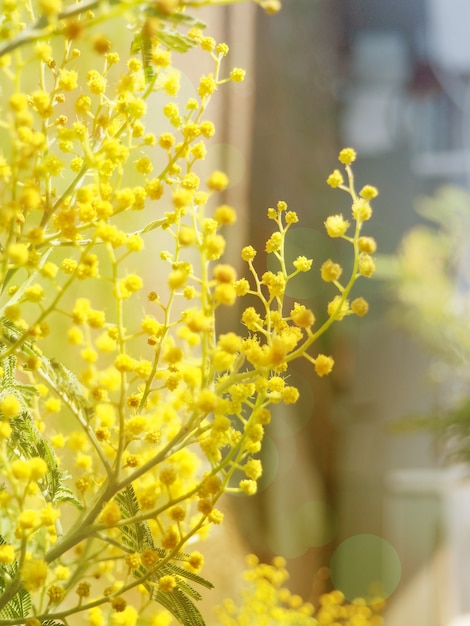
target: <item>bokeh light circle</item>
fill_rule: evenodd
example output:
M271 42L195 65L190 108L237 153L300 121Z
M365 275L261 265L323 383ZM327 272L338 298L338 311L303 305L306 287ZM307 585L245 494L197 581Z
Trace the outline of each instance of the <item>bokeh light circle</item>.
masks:
M369 603L373 603L379 597L386 599L394 592L400 581L401 573L401 562L397 552L390 542L379 536L372 534L358 534L348 538L337 547L332 556L330 564L330 574L333 585L342 592L348 601L353 601L357 598L363 598Z
M296 508L286 508L285 514L286 529L273 529L268 535L267 539L270 547L275 553L280 554L287 558L297 558L303 555L309 549L313 547L320 547L330 543L337 531L338 525L337 515L329 505L321 500L310 499Z

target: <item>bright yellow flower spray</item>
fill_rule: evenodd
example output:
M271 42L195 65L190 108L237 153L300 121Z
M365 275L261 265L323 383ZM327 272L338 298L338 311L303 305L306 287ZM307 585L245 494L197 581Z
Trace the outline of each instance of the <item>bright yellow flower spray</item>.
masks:
M356 154L349 148L340 153L348 183L336 169L327 182L347 192L352 198L352 216L333 215L324 222L327 232L351 245L353 264L348 278L333 259L319 267L304 256L287 265L284 253L286 236L299 217L282 202L267 211L274 228L263 251L274 257L278 270L256 273L256 250L248 244L241 252L247 271L243 278L223 260L227 230L236 222L236 211L219 200L230 180L218 169L202 179L198 167L216 130L207 113L209 101L225 83L243 81L244 70L227 66L228 47L203 33L204 24L184 9L207 4L225 4L225 0L158 0L150 5L136 0L80 3L43 0L22 3L2 1L0 164L0 268L1 294L0 465L2 473L0 543L0 621L4 625L52 623L74 625L85 616L91 626L166 623L162 606L182 624L201 626L205 623L197 608L198 585L212 587L201 574L203 555L187 547L190 539L204 535L223 518L216 504L226 490L255 494L262 467L257 457L272 403L295 403L300 392L288 383L288 364L297 358L308 358L319 377L333 370L333 357L315 352L315 342L335 320L368 312L365 299L349 299L357 277L372 275L375 241L361 233L377 191L369 185L356 195L351 166ZM289 280L313 267L336 291L328 307L327 321L317 325L314 312L297 301L286 309L283 300ZM183 53L199 47L212 63L212 72L201 77L194 98L181 99L174 52ZM216 334L215 322L226 306L239 306L246 333ZM121 33L130 33L130 58L121 59L104 27L110 19ZM148 98L159 105L163 132L156 134ZM280 9L277 0L258 0L270 14ZM244 295L256 296L257 306L243 306ZM241 468L246 476L235 485L232 476Z

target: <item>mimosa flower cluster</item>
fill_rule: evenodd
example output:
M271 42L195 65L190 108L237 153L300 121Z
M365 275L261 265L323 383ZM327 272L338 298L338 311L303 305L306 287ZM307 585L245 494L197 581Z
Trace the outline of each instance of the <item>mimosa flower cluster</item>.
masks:
M225 83L243 81L244 70L227 65L228 46L204 34L204 24L183 9L208 2L161 0L151 5L138 2L63 4L58 0L40 0L24 5L4 0L0 57L2 97L0 167L1 378L0 383L0 616L2 625L80 624L130 626L140 623L168 624L168 615L189 626L205 624L194 602L201 598L196 586L212 587L200 574L205 557L193 544L224 519L216 504L225 491L253 494L263 469L258 458L272 403L296 403L299 393L288 381L289 362L306 357L319 377L333 369L333 357L315 352L314 343L335 320L368 312L363 298L349 299L356 278L373 274L374 240L361 234L377 190L366 186L356 195L351 168L356 153L348 148L339 154L349 183L336 170L327 181L351 194L353 234L348 220L337 214L325 220L327 233L352 245L352 268L343 284L341 266L329 259L318 269L335 290L324 323L316 325L314 312L298 301L285 311L284 296L289 280L312 267L314 261L301 256L288 268L284 253L286 234L299 218L283 201L267 212L275 227L264 249L277 260L279 270L258 275L255 265L256 250L249 244L240 252L248 270L243 278L223 259L226 231L236 222L236 213L220 196L230 182L226 174L216 169L202 179L198 172L216 128L206 114L211 97ZM199 48L206 54L214 69L200 78L191 98L180 98L175 54ZM216 333L216 318L229 306L239 306L246 333ZM125 33L130 33L130 56L123 60L114 44ZM124 28L115 37L100 28L111 17ZM148 110L149 98L159 109L158 128ZM280 8L273 0L258 1L270 13ZM255 296L259 306L243 306L245 295ZM234 481L241 469L245 478Z
M247 624L255 624L259 626L274 626L278 624L296 626L381 626L384 622L382 615L384 603L381 598L355 598L351 601L347 600L339 589L324 593L320 597L317 606L303 600L300 596L292 593L287 587L288 573L285 560L281 557L275 557L271 564L260 563L255 555L248 555L247 560L247 568L243 574L244 584L238 600L226 599L221 606L216 608L216 614L219 620L220 626L243 626Z

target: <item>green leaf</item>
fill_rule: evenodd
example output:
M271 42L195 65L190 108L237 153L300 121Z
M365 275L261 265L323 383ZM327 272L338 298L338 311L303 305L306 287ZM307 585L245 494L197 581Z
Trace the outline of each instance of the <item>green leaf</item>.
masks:
M142 63L144 70L145 79L146 85L149 85L155 77L155 70L151 63L152 53L152 46L151 39L140 32L135 35L131 45L131 54L140 54L142 59Z
M66 403L73 412L78 413L85 418L87 422L93 417L94 411L93 406L86 400L86 390L73 373L53 357L49 360L43 358L42 363L42 368L53 381L54 385L53 387Z
M141 521L121 527L123 535L123 541L134 551L139 553L148 548L155 549L150 528L146 521ZM116 495L115 499L119 506L123 518L129 518L133 517L139 513L139 507L134 489L131 485L127 485L125 489Z
M31 598L29 592L22 588L0 611L0 618L10 619L23 618L27 616L31 609ZM4 591L6 587L6 583L5 579L2 575L2 570L7 574L10 581L16 577L18 570L18 565L16 561L14 563L0 567L0 592ZM0 545L6 543L3 537L0 535Z
M36 457L42 458L47 463L48 473L37 483L48 501L55 503L67 501L80 509L84 507L64 482L70 477L66 472L60 472L54 452L49 442L42 438L31 417L27 411L23 411L16 419L11 421L12 434L8 443L11 457L30 459Z
M168 610L179 622L185 626L205 626L205 622L201 614L192 601L185 595L181 589L177 587L172 592L163 592L158 589L154 595L154 599Z
M144 14L153 17L157 17L165 23L170 22L173 24L181 25L189 29L194 28L204 30L207 26L205 22L186 13L176 12L169 15L158 10L154 4L146 6Z
M176 554L173 560L158 568L157 572L150 577L150 582L157 582L160 577L166 575L174 575L178 580L178 587L170 592L155 591L155 586L144 582L144 584L155 600L171 612L178 621L187 626L205 626L203 618L191 599L198 601L202 595L192 587L187 581L193 582L209 589L213 587L212 583L197 574L177 565L176 561L186 562L188 556L184 554ZM147 522L143 520L125 525L120 527L123 542L133 551L141 553L145 549L156 550L162 560L168 553L162 548L155 547L150 528ZM132 485L128 485L125 489L115 496L115 500L119 505L123 518L132 518L139 514L140 508ZM132 574L137 578L144 577L147 573L145 566L139 566Z
M174 29L163 24L154 37L161 43L173 51L180 53L185 53L195 46L196 42L192 39L180 33Z
M12 619L17 618L22 618L27 617L31 609L31 598L29 592L22 588L8 603L0 612L0 617L7 617Z

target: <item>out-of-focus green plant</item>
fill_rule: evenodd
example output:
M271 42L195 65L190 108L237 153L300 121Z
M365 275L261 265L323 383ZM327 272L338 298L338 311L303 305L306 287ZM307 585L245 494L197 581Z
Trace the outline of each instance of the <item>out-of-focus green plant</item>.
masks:
M267 211L274 227L264 249L277 260L278 270L258 275L254 261L256 251L248 244L241 252L249 278L237 278L235 268L221 261L225 246L225 230L236 221L236 211L219 200L229 182L226 174L216 169L202 180L197 172L216 129L206 113L212 95L226 83L244 80L242 68L225 69L228 46L203 33L204 24L185 9L224 1L176 0L64 3L59 0L2 1L0 164L0 346L1 368L0 391L0 622L2 626L88 623L92 626L168 623L172 615L179 623L195 626L205 623L195 604L200 596L196 586L213 586L200 573L205 558L198 550L188 551L190 540L201 538L224 517L216 505L224 491L254 493L263 468L257 458L272 403L295 403L299 391L288 382L288 363L298 358L308 358L319 377L332 371L333 357L316 353L314 343L334 323L348 315L364 315L369 307L363 298L349 299L357 278L373 274L375 241L361 233L377 190L367 185L356 194L351 167L356 153L348 147L339 154L348 182L336 169L327 182L351 195L353 227L342 215L332 215L324 222L328 234L351 245L352 267L343 283L341 266L327 259L320 272L334 290L326 321L315 329L315 313L297 301L286 309L284 294L288 281L311 268L312 260L299 256L289 268L283 255L286 236L299 217L282 202ZM180 97L176 54L198 48L206 54L213 71L200 77L192 98ZM215 333L217 317L248 294L259 304L240 308L246 334ZM131 54L122 60L114 46L127 31ZM276 0L258 0L270 13L280 8ZM245 478L235 481L234 474L242 470ZM101 31L112 17L112 29Z
M392 286L393 296L399 304L394 310L394 319L420 341L430 353L432 361L431 374L436 383L446 388L446 393L442 395L441 415L412 418L399 422L404 427L424 427L438 430L443 438L445 454L452 460L470 462L470 399L468 393L470 378L470 335L469 330L470 306L470 195L464 190L450 186L441 188L434 197L424 198L418 204L417 211L427 222L414 227L405 235L396 257L386 259Z

